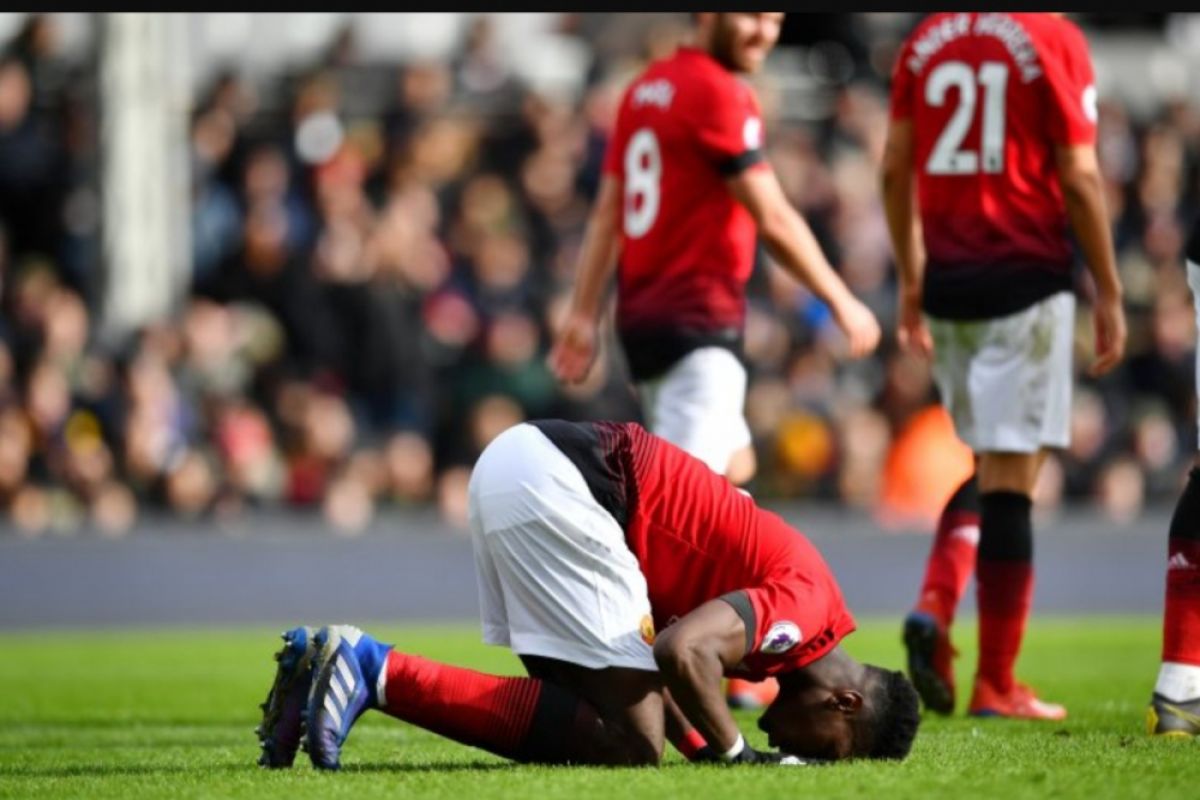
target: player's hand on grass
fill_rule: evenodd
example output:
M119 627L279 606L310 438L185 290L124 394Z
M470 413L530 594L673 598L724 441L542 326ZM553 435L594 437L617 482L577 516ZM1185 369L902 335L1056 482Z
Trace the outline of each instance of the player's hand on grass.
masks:
M597 323L595 319L584 314L572 311L568 316L559 332L549 356L550 368L559 380L566 383L580 383L586 378L596 358Z
M756 750L747 744L738 756L729 761L724 761L711 746L706 746L697 751L690 761L695 763L746 764L792 766L816 765L826 763L824 760L804 758L780 752Z
M1117 296L1097 298L1093 311L1096 357L1089 369L1089 374L1095 377L1107 373L1122 359L1125 350L1127 333L1125 317L1121 297Z
M848 293L832 306L832 310L835 320L847 338L850 358L860 358L868 355L874 351L879 342L881 333L878 321L870 310L856 298Z
M903 294L900 299L898 311L897 340L902 350L913 352L921 356L928 357L932 355L933 349L932 337L922 313L920 294Z

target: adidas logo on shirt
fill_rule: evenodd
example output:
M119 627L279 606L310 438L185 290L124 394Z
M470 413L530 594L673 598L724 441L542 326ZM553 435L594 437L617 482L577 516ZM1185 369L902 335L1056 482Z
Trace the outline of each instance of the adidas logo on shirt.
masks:
M1168 570L1177 570L1193 568L1197 565L1192 564L1183 553L1177 552L1168 560Z

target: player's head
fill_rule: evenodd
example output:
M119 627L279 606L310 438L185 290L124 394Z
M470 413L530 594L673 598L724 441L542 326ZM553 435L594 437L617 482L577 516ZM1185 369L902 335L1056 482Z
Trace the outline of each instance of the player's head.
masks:
M778 39L784 12L703 12L695 14L699 44L728 69L737 72L756 72Z
M919 698L913 686L902 673L864 664L861 679L856 685L831 687L803 679L795 674L780 676L780 694L759 720L759 727L768 734L770 746L795 755L833 760L852 758L903 759L909 752L920 721Z

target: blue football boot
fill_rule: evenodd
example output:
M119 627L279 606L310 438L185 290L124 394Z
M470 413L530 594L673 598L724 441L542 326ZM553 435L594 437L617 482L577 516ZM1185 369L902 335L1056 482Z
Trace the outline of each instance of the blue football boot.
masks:
M262 751L258 764L270 768L284 768L292 766L301 737L302 718L310 692L313 658L316 648L313 638L316 628L298 627L281 634L285 644L274 656L278 664L274 681L266 700L259 706L263 712L262 722L256 729Z
M387 652L380 645L357 628L349 625L334 625L319 629L315 637L317 650L314 660L314 675L305 716L303 744L314 766L320 769L335 770L340 768L340 750L356 720L369 708L375 705L375 685L381 664L376 654Z

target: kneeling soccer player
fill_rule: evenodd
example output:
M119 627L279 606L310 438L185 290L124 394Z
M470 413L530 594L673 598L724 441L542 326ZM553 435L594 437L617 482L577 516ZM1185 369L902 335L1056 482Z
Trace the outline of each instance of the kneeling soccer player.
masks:
M689 759L747 763L798 763L859 757L900 759L908 754L919 723L919 697L902 673L859 663L837 645L856 628L832 573L812 543L696 459L635 424L540 421L517 425L497 437L475 465L469 488L470 523L478 573L484 641L509 647L522 659L530 677L500 677L451 666L403 652L347 625L289 631L260 731L264 766L289 766L302 737L314 766L336 770L351 725L372 707L441 735L517 761L559 764L658 764L667 738ZM780 693L758 722L776 752L758 752L747 745L721 694L724 675L779 679Z

